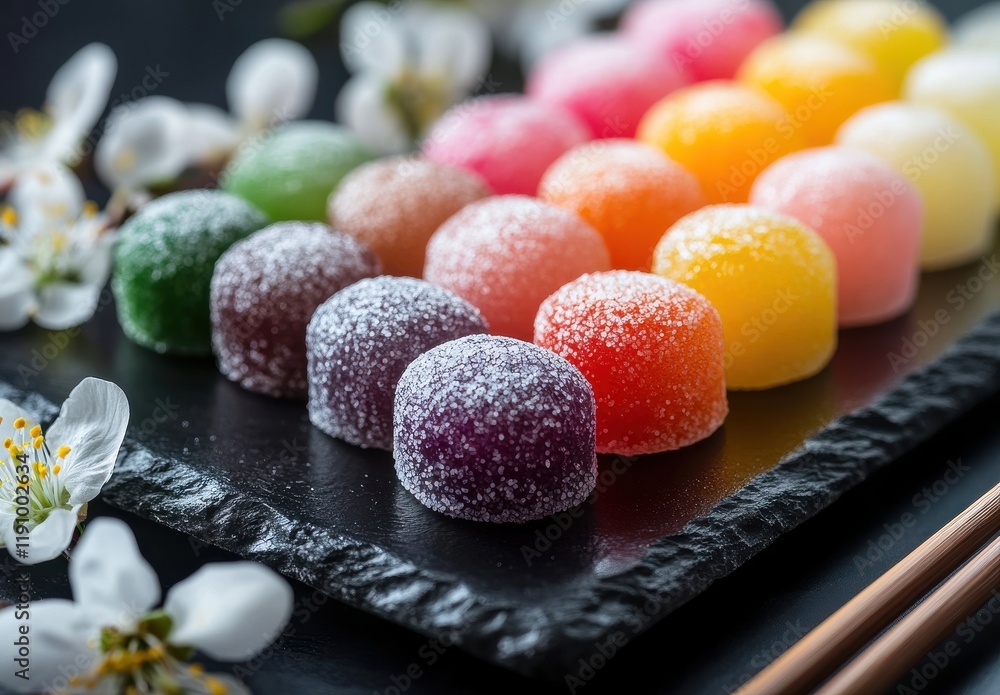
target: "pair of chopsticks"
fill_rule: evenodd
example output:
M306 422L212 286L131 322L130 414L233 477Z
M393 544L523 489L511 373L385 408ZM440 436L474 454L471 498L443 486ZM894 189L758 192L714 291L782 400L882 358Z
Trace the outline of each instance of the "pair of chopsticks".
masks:
M803 695L817 688L816 695L882 695L903 674L956 629L970 615L983 606L1000 587L1000 538L994 539L981 549L1000 529L1000 485L995 487L783 654L738 691L735 695ZM926 594L923 601L859 653L854 655L876 635Z

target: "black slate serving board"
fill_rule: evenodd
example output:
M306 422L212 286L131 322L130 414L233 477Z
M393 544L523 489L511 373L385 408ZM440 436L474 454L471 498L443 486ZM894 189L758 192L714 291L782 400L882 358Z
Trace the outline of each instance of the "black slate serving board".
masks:
M389 454L364 451L331 439L310 426L302 404L277 401L242 391L216 373L212 361L163 357L127 342L118 330L110 294L95 319L80 330L51 333L35 328L0 336L0 394L48 415L82 377L92 374L117 381L129 395L133 418L118 470L104 491L104 500L265 564L347 602L526 674L586 682L589 672L634 637L885 465L1000 388L1000 271L993 255L974 265L925 276L916 307L904 318L879 326L842 332L840 347L831 366L812 380L767 392L731 394L731 413L723 429L708 440L680 452L631 459L603 457L597 494L574 512L524 526L488 526L449 519L425 509L396 483Z

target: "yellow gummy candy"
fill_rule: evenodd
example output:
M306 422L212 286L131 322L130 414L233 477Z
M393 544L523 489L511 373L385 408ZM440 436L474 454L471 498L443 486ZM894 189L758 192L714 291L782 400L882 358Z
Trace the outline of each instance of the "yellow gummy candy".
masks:
M820 0L809 5L795 18L792 29L821 34L859 50L874 59L897 93L910 66L922 57L942 47L947 41L947 25L939 13L927 3L910 0Z
M708 298L722 318L725 341L726 386L732 389L764 389L804 379L821 371L831 359L836 347L836 273L833 253L815 232L792 218L746 205L719 205L706 207L679 220L664 236L654 253L653 272L686 284Z

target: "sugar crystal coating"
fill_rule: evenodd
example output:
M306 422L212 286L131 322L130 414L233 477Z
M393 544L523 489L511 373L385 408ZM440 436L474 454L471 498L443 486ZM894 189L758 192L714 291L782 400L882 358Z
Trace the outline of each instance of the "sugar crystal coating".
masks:
M927 271L958 266L976 259L990 247L994 236L997 205L997 187L993 163L983 142L968 128L947 113L931 107L901 102L890 102L865 108L847 121L838 132L837 143L866 150L880 157L912 183L923 199L925 210L925 224L921 247L921 267Z
M685 70L697 81L732 78L745 57L763 40L781 31L783 22L778 8L769 0L644 0L631 5L622 19L622 33L653 49Z
M718 205L706 207L681 219L667 232L654 253L653 272L683 283L705 296L719 312L724 328L726 381L730 389L761 389L786 384L815 375L827 365L836 348L836 271L833 253L816 233L794 218L747 205Z
M595 402L590 385L579 371L563 358L529 343L503 337L473 336L442 344L413 361L400 380L395 403L395 467L402 485L427 507L450 516L474 521L523 523L569 509L585 501L596 485Z
M804 144L801 130L781 105L766 93L734 82L714 81L696 84L676 91L653 106L640 123L637 138L658 147L698 178L708 201L712 203L745 203L753 180L770 163L788 153L802 148Z
M268 221L264 214L244 200L225 192L212 190L197 190L168 194L146 205L122 226L116 246L112 284L120 323L126 336L135 342L158 351L186 354L207 354L211 353L210 285L216 261L231 245L266 225Z
M580 117L589 127L594 138L632 138L643 115L654 103L688 82L688 77L674 63L639 44L610 35L599 35L579 39L546 54L534 68L524 91L531 97L565 108Z
M738 77L743 83L761 88L781 104L802 131L806 146L828 145L833 141L839 126L861 108L894 98L894 90L874 61L866 54L821 36L785 34L770 39L759 45L741 66Z
M539 198L577 213L600 232L610 252L612 268L649 271L653 249L667 228L683 216L703 206L706 199L695 176L653 147L630 140L615 139L585 143L570 150L549 168L539 187Z
M534 195L545 169L567 149L589 138L590 134L586 125L565 109L516 95L498 95L478 98L455 106L442 116L425 138L422 151L428 159L465 168L480 174L495 193Z
M341 126L319 121L298 121L281 127L274 131L249 140L239 149L221 176L220 183L223 188L246 199L267 213L275 220L303 220L326 221L326 207L329 196L348 172L374 157L354 135Z
M489 195L490 191L479 176L465 169L413 157L391 157L364 164L347 175L330 199L329 214L331 226L365 243L377 254L387 274L422 277L427 242L436 229L450 217L466 205Z
M796 17L791 28L797 32L822 35L861 51L873 58L896 92L910 66L922 57L940 48L947 43L948 28L944 19L931 3L919 2L912 0L818 0L807 5Z
M308 326L306 337L309 385L308 411L311 423L326 433L362 447L393 449L393 402L397 382L410 362L424 352L447 341L488 330L487 323L474 307L447 290L417 279L383 276L359 281L334 295L318 308Z
M579 368L594 389L597 406L597 451L632 456L677 449L707 438L722 425L728 411L724 373L724 350L723 327L718 313L706 298L682 284L646 273L622 271L586 275L562 287L542 304L535 322L535 343L560 355Z
M221 373L246 389L278 397L305 399L307 394L306 355L306 327L317 307L336 292L362 279L379 274L379 264L373 253L359 242L320 223L284 222L266 228L233 245L217 262L211 284L211 309L213 346Z
M913 303L918 283L920 241L923 229L923 205L918 193L908 180L876 156L861 150L833 146L807 150L784 157L762 173L751 190L751 204L797 218L818 233L828 244L836 257L838 281L838 317L841 326L860 326L885 321L906 311Z
M446 222L433 236L428 246L424 277L430 282L446 287L476 306L486 318L493 333L527 340L531 339L534 317L541 302L559 287L585 273L610 269L608 252L599 233L576 214L555 206L525 196L497 196L469 205Z

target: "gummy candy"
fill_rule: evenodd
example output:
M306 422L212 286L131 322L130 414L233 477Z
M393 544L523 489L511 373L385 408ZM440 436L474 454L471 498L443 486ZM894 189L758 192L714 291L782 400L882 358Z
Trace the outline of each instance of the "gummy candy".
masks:
M608 252L599 233L577 215L561 208L525 196L499 196L473 203L448 220L432 237L428 247L424 276L426 280L450 289L477 307L487 319L492 333L531 340L534 317L541 302L559 287L585 273L610 269Z
M765 170L755 182L750 198L751 204L797 218L815 231L827 242L836 257L838 284L838 316L840 326L858 326L882 322L905 312L913 303L918 283L920 242L923 226L923 204L919 194L909 181L876 156L861 150L834 146L803 151L786 156Z
M535 343L555 352L579 368L594 389L597 406L597 450L601 452L629 455L647 454L685 447L709 436L722 425L727 413L723 329L719 315L706 298L684 285L648 273L617 271L586 275L562 287L542 304L535 322Z
M210 285L216 261L232 244L265 226L268 221L264 214L244 200L225 192L212 190L195 190L168 194L146 205L121 227L116 247L112 288L115 296L119 321L126 336L137 343L162 353L207 354L211 353Z
M398 380L410 362L424 352L447 341L486 331L487 325L480 312L451 292L417 279L382 276L360 281L335 294L318 308L307 328L309 394L308 409L310 421L327 434L366 448L393 449L393 400Z
M362 165L347 175L330 199L329 214L331 226L352 236L369 246L379 257L387 274L422 277L427 242L435 230L450 217L466 205L491 194L482 179L472 172L452 166L410 157L391 157Z
M704 208L681 219L667 232L654 253L653 272L684 283L706 297L717 308L724 327L726 380L729 389L761 389L790 383L816 374L827 365L836 347L836 271L833 253L816 233L793 218L746 205L720 205Z
M595 445L595 401L590 385L575 367L553 353L526 342L496 336L472 336L442 344L417 358L400 378L395 403L395 469L403 486L427 507L450 516L474 521L523 523L566 510L584 502L595 487L597 471Z
M604 140L582 144L570 150L552 165L543 178L538 191L541 199L573 211L581 216L601 233L610 253L612 268L649 271L654 247L667 228L683 216L703 206L705 201L700 185L694 175L653 147L630 140Z
M234 244L217 262L211 284L211 310L213 346L221 373L246 389L278 397L305 399L307 394L305 329L317 307L336 292L359 280L379 274L379 265L372 251L348 236L319 223L301 222L284 222L272 225Z
M569 111L518 95L500 95L478 98L453 107L433 126L422 146L423 153L429 159L462 167L480 174L495 193L534 195L541 177L550 164L569 148L589 138L590 132L586 125Z

